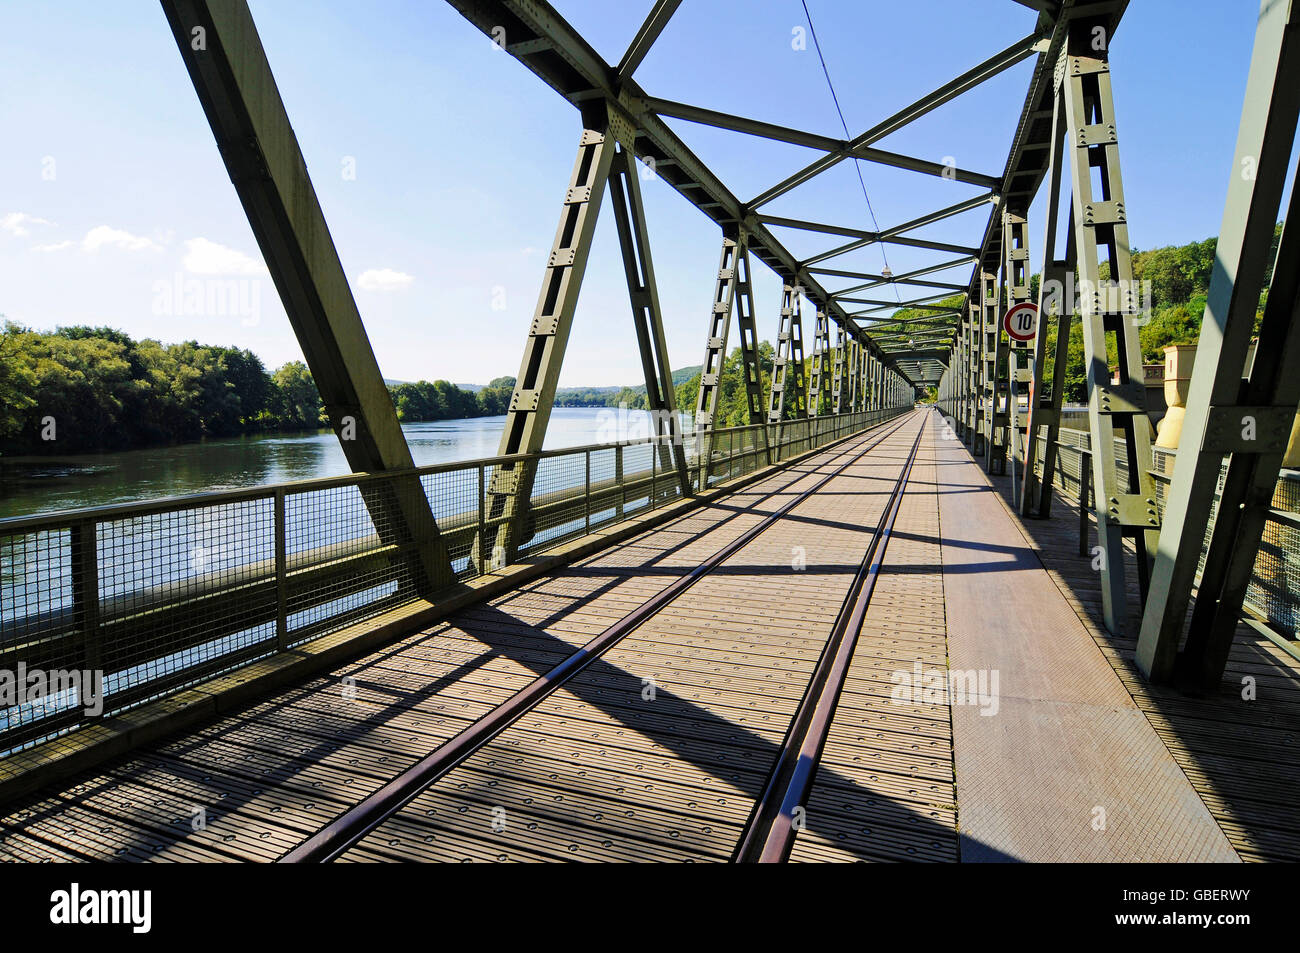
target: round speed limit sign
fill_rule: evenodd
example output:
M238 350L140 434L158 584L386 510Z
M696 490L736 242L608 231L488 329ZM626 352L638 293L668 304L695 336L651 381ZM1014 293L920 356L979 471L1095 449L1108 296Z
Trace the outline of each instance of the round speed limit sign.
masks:
M1012 307L1005 313L1003 321L1004 330L1012 340L1020 342L1028 342L1035 338L1038 315L1038 306L1031 302L1023 302Z

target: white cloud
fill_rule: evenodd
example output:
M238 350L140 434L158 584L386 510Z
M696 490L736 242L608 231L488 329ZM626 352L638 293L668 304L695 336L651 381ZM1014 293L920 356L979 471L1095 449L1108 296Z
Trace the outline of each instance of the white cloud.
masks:
M40 252L54 252L66 249L73 246L74 242L70 240L63 241L33 246L33 250Z
M113 247L129 251L156 250L161 247L149 238L133 235L125 231L102 225L95 227L88 231L82 242L83 251L93 253L104 247Z
M28 225L51 225L52 223L47 220L21 212L11 212L0 218L0 228L17 237L26 237L29 233Z
M195 274L220 275L268 275L267 269L261 261L235 249L230 248L200 237L185 241L186 253L182 263L186 271Z
M388 268L372 269L362 272L357 279L357 285L362 289L367 291L388 292L400 290L407 287L414 281L414 277L408 274Z

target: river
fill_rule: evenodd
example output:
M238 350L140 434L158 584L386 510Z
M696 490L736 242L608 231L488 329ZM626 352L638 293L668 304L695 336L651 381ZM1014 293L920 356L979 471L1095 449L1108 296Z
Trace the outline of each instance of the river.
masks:
M349 470L337 437L329 430L298 435L259 435L113 453L0 460L0 518L52 511L348 474ZM488 457L497 453L505 416L494 416L403 425L416 465L429 465ZM554 408L544 447L554 449L649 436L647 413L607 408Z

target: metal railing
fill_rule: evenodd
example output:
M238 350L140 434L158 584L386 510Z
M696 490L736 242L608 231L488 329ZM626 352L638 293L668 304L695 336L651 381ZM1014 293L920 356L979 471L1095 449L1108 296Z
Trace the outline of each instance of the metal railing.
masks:
M1300 471L1283 469L1277 483L1243 606L1243 622L1300 660L1297 631L1300 626ZM1086 501L1080 508L1079 555L1088 555L1089 514L1095 509L1095 497L1091 485L1089 432L1062 427L1059 433L1055 489L1076 501ZM1154 447L1151 474L1155 482L1157 509L1162 520L1177 454L1176 450ZM1122 441L1116 439L1116 465L1121 484L1127 482L1127 466ZM1206 529L1199 558L1196 579L1198 585L1213 524L1213 515ZM1227 466L1226 458L1221 467L1215 494L1215 513ZM1043 437L1040 433L1037 472L1041 478Z
M103 715L119 712L436 593L422 579L418 557L428 543L401 531L403 500L424 496L449 553L455 585L501 567L504 555L491 544L505 517L493 517L489 501L494 472L528 465L534 474L516 559L537 554L635 514L680 500L684 493L667 438L651 438L416 468L394 473L343 476L0 520L0 754L33 744L87 720L85 686L59 687L50 672L94 672L103 691ZM835 441L902 413L900 408L788 421L766 425L773 463ZM714 430L703 482L710 487L767 466L768 456L759 425ZM692 489L702 486L696 434L687 435L682 446Z

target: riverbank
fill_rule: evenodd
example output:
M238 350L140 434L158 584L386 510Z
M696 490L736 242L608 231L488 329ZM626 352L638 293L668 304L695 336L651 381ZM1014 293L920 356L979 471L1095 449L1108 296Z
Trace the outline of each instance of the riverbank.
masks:
M109 453L60 455L56 457L0 457L0 518L52 511L340 475L351 472L335 434L327 429L289 434L261 434ZM402 425L416 465L420 466L490 457L497 453L505 416L464 418ZM545 443L548 449L576 446L645 434L611 432L611 422L618 431L637 424L643 411L620 411L607 408L554 408Z

